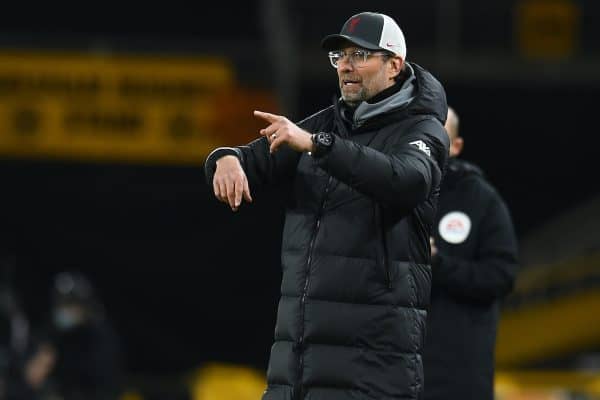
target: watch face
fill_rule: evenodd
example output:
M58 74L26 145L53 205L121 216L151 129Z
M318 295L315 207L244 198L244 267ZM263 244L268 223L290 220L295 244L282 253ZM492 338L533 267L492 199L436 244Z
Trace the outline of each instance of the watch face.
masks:
M318 136L318 141L324 145L326 146L330 146L332 143L332 136L326 133L320 133Z

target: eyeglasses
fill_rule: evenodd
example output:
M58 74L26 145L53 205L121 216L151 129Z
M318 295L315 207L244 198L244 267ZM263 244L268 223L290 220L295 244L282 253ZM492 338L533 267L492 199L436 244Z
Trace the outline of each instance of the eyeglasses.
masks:
M364 67L367 61L370 56L381 56L390 57L390 54L385 52L379 52L371 51L364 49L359 49L348 52L342 50L330 51L328 54L332 67L337 69L340 61L347 56L349 61L354 67L359 68Z

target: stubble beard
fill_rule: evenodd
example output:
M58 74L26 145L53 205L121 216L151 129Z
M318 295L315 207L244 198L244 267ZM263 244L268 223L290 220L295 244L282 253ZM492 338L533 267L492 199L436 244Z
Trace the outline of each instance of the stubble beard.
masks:
M367 93L365 87L361 87L359 91L347 94L345 94L343 89L342 87L340 88L341 92L342 98L345 103L352 107L356 107L357 106L363 101L367 100Z

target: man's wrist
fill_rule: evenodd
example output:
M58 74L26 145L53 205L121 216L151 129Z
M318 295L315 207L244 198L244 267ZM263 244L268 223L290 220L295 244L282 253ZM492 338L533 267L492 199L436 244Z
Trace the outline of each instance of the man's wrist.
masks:
M321 157L328 153L331 149L335 141L335 136L328 132L319 132L311 135L311 140L313 144L311 154L314 157Z
M316 146L314 140L314 138L315 134L311 134L310 137L310 146L309 155L313 155L311 154L315 152L313 151L316 151Z

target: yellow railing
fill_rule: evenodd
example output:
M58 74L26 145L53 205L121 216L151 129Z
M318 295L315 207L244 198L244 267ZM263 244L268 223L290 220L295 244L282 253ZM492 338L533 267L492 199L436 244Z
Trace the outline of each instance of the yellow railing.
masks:
M570 260L552 265L528 268L519 276L514 296L519 296L524 300L522 304L504 309L499 324L496 351L497 365L502 368L512 368L532 362L568 355L569 353L600 346L600 326L597 322L600 309L600 252L577 256Z
M577 399L586 400L595 400L600 399L600 373L594 372L552 371L503 371L496 374L496 383L495 390L497 400L565 400L573 398L571 395L577 394Z
M537 371L501 370L496 373L495 382L495 388L496 400L567 400L574 399L571 395L578 394L577 400L600 400L600 374L592 372L558 371ZM191 400L259 400L266 386L265 376L263 372L245 366L217 363L213 363L192 372L186 380ZM120 400L144 400L143 394L138 391L128 391L121 396Z
M511 367L564 355L570 352L584 350L589 347L600 345L600 325L597 320L600 312L600 289L591 289L584 291L520 309L503 313L499 325L496 352L497 365L501 367Z

